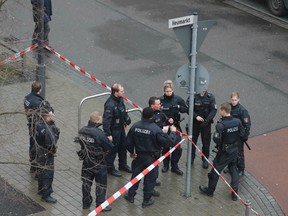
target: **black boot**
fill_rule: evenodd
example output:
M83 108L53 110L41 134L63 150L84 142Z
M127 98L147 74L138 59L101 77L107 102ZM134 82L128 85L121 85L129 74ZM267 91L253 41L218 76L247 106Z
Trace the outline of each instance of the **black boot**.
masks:
M162 169L163 174L164 173L168 172L169 168L169 165L164 165Z
M171 168L171 172L173 172L177 174L178 175L183 175L183 171L180 170L178 166L177 167L173 167Z
M126 193L124 196L124 199L131 203L134 203L134 197L128 195L130 194Z
M116 177L121 177L122 175L121 174L118 170L114 169L111 170L107 172L109 173L109 174Z
M149 206L154 204L154 200L151 196L151 198L144 198L144 200L142 204L142 208L145 208Z
M109 205L102 210L104 212L111 211L112 209L113 208Z
M160 192L155 190L155 188L152 192L152 196L157 197L161 196L160 195Z
M201 193L211 197L213 197L213 193L211 192L209 192L208 187L204 186L205 185L201 185L200 184L199 189Z
M89 203L83 203L83 204L82 208L85 209L91 208L90 207L92 203L92 199Z
M42 197L42 201L44 201L48 203L57 203L57 200L49 195L50 196L44 197Z
M232 192L231 197L233 201L237 201L238 197ZM237 193L236 190L235 192Z

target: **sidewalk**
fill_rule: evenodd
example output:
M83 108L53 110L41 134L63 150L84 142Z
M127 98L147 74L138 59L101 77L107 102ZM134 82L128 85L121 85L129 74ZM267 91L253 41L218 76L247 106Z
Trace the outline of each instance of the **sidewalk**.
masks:
M71 72L64 74L59 71L55 71L51 65L46 68L47 75L46 88L46 98L51 103L55 110L57 124L61 131L57 156L55 160L55 176L53 184L54 190L53 196L58 200L57 204L49 204L42 202L37 192L37 182L29 172L28 157L28 133L25 115L17 114L0 118L1 130L0 142L1 148L0 157L2 162L20 162L28 165L0 164L0 176L6 180L13 186L45 208L46 211L33 214L34 216L63 215L87 215L96 205L91 206L90 210L82 210L82 198L80 174L81 164L76 153L77 145L73 141L78 129L78 105L84 97L107 91L105 89L96 87L97 91L87 87L92 81L86 78L81 79L67 77ZM215 216L226 215L245 215L245 206L239 202L231 202L231 193L226 185L220 179L213 198L201 195L197 188L201 184L207 184L207 174L210 170L202 169L199 153L191 170L191 197L185 199L182 195L185 190L185 175L180 177L170 172L164 174L160 173L161 186L157 188L161 193L161 197L155 199L155 204L148 208L142 209L142 185L138 190L134 204L129 203L120 196L112 205L112 211L107 213L99 213L103 215L119 216L138 215L191 215L204 216L211 215ZM279 206L269 192L252 176L247 171L245 176L240 181L239 195L245 200L251 200L252 208L262 215L284 215ZM23 97L30 92L31 81L0 86L0 112L23 111ZM114 178L108 175L108 185L107 198L112 195L130 180L131 174L123 173L123 178ZM93 110L103 111L103 103L107 97L85 103L82 113L82 126L86 124L89 115ZM180 167L185 172L186 154L186 144L184 144ZM140 118L139 113L134 113L132 117L133 123ZM48 60L52 64L59 59ZM224 176L228 178L229 183L229 175ZM250 215L254 215L251 211Z

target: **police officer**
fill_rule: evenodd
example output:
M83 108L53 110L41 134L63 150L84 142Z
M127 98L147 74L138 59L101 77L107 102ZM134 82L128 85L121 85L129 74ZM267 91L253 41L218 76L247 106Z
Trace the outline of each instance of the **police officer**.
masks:
M161 109L161 104L160 99L154 96L152 96L151 98L150 96L148 103L150 108L152 108L154 112L153 118L155 123L162 129L166 130L168 133L169 123L169 119L164 113ZM156 186L160 186L161 184L161 183L157 178L156 182ZM156 192L157 194L157 191L153 191Z
M162 127L166 127L170 125L169 120L169 119L161 109L161 102L159 98L152 96L154 97L150 97L148 103L150 108L151 106L152 110L153 108L154 114L153 118L155 123L162 129L164 128Z
M32 83L31 88L31 93L25 96L24 103L24 107L26 116L28 121L29 137L29 144L30 142L29 149L29 160L31 164L30 171L33 174L36 170L36 166L35 159L36 155L35 136L35 129L36 131L35 125L39 120L39 116L41 111L46 111L50 112L50 111L54 112L54 111L49 102L45 100L44 99L40 94L41 94L42 88L41 82L37 81L36 81Z
M213 162L214 167L208 175L209 180L208 187L201 185L199 187L200 192L208 196L213 196L219 177L219 175L215 172L215 168L220 174L227 164L231 174L231 186L235 192L238 192L239 178L236 165L237 161L239 140L245 137L245 131L242 125L240 120L231 116L231 105L228 103L223 103L220 107L219 112L222 118L218 122L216 125L216 130L214 134L213 139L216 144L218 151L215 158ZM235 201L237 200L237 196L232 192L232 200Z
M174 125L179 131L182 131L180 125L180 120L181 118L180 113L185 113L189 110L185 102L181 97L174 94L174 88L173 84L171 80L168 80L164 82L164 95L160 97L161 104L163 113L169 118L169 123ZM182 153L182 149L183 148L179 147L172 153L171 158L171 172L173 172L179 175L183 175L183 171L180 170L178 164L179 161ZM161 172L165 173L169 170L170 156L164 160L164 165ZM170 150L168 149L170 148L164 148L162 152L163 155ZM178 135L177 139L175 144L177 144L181 139L180 135Z
M124 96L124 87L120 84L116 83L112 85L111 92L110 96L105 103L104 107L103 120L103 129L109 140L113 142L114 146L111 152L107 155L106 159L108 168L108 173L112 175L117 177L121 177L121 173L115 168L114 163L117 154L118 152L119 164L119 170L122 170L131 173L131 168L127 164L127 151L124 144L126 136L125 131L125 127L131 123L131 120L126 111L126 108L122 97Z
M57 142L59 138L60 130L56 126L54 120L54 114L51 112L43 111L41 114L41 119L37 122L36 129L36 141L38 146L37 149L36 160L39 167L38 172L38 194L42 196L42 201L49 203L55 203L58 201L54 198L50 196L53 191L52 186L54 175L54 156L56 152L57 148Z
M83 196L82 201L84 210L90 207L92 202L91 189L92 184L95 178L96 186L95 190L96 196L96 207L100 205L105 201L106 192L107 184L107 168L105 158L107 152L113 150L113 145L111 141L107 137L105 133L98 127L102 125L102 117L99 112L91 112L90 119L88 125L83 127L79 132L79 139L81 147L81 151L78 152L79 158L81 160L83 160L81 176L82 180L82 194ZM111 206L108 206L102 210L104 211L108 211L112 210Z
M126 147L130 154L133 159L132 164L132 175L131 180L135 177L156 160L160 157L161 153L161 147L166 146L171 146L175 142L176 138L176 126L170 126L171 131L169 135L163 132L161 128L154 123L153 120L154 111L149 106L143 109L142 117L141 121L136 122L131 128L128 133L126 143ZM158 174L158 165L144 177L144 184L143 193L144 197L142 205L142 208L152 205L154 202L152 195L156 182ZM139 186L139 182L138 182L130 188L128 192L123 197L128 201L134 204L134 197Z
M231 103L230 103L232 107L231 111L231 115L235 118L241 119L240 120L245 129L245 135L246 139L244 139L240 140L239 145L239 153L238 157L237 166L239 174L239 176L243 176L244 174L245 167L244 148L244 141L245 143L248 139L249 133L250 135L251 121L250 116L247 110L243 105L239 103L240 99L240 96L238 92L232 92L230 96L231 100Z
M41 28L41 16L40 18L41 13L40 9L39 0L31 0L31 2L33 9L33 19L35 23L34 31L33 33L32 40L32 44L37 44L40 38ZM49 22L51 21L52 11L52 4L51 0L44 0L44 15L43 19L44 27L43 25L44 33L44 43L47 45L49 45L49 37L48 37L50 30Z
M193 125L192 138L193 141L196 145L199 136L201 133L202 147L202 151L206 158L209 158L210 151L211 133L211 124L213 123L213 119L215 116L217 112L217 108L215 98L213 94L208 92L206 90L194 95L193 121ZM191 163L193 164L195 157L195 153L196 149L194 145L192 145L192 152ZM202 166L204 169L208 169L208 162L202 156ZM187 100L187 104L189 107L189 102L190 98L188 96Z

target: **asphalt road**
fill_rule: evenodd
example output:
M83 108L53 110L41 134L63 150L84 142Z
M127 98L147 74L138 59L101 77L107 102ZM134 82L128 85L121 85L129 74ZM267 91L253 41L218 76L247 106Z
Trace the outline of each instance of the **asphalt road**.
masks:
M210 91L214 93L218 104L228 100L231 91L239 91L241 95L241 102L250 111L253 126L251 132L252 136L258 135L288 126L288 90L287 81L288 61L287 30L217 0L180 0L176 1L168 0L149 0L145 1L135 0L87 0L83 1L71 0L53 1L53 15L51 24L50 45L58 52L82 67L102 81L110 85L114 82L125 83L126 96L143 107L146 106L148 98L153 95L162 96L162 82L167 79L174 80L177 69L188 61L172 30L168 28L168 19L189 15L196 11L199 15L199 20L214 19L217 23L208 34L197 56L197 62L203 64L208 70L210 74ZM12 34L22 42L17 45L22 48L29 46L33 26L30 0L23 0L20 4L15 0L8 1L10 13L14 16ZM57 67L61 70L62 64L55 63L56 61L50 61L47 67ZM186 99L188 94L182 89L176 89L176 93Z

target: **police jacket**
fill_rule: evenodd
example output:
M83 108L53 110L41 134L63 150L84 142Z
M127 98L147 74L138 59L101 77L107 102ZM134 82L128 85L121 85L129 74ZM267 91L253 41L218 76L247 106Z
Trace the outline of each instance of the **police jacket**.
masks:
M46 165L44 164L52 158L55 156L53 156L56 152L57 148L57 144L59 137L60 133L60 129L56 126L54 122L47 123L42 120L40 120L37 125L36 128L36 140L39 149L36 150L37 154L37 162L41 164L42 165Z
M224 145L228 146L230 145L236 148L238 148L238 143L240 139L245 137L245 130L243 126L242 125L240 120L231 116L226 116L228 117L223 117L217 122L216 126L216 130L213 136L213 141L217 144L215 145L221 148L225 146Z
M130 129L127 135L126 141L125 146L126 144L126 149L131 153L135 153L139 154L144 153L154 154L156 156L160 156L160 152L162 147L168 147L174 144L176 140L176 133L172 132L168 135L169 134L163 132L161 128L153 122L153 119L143 119L142 117L142 120L135 123Z
M181 97L174 94L174 93L170 96L162 95L160 98L162 109L164 113L168 118L172 118L173 119L175 124L179 124L180 118L180 113L186 113L188 110L188 108L185 102Z
M103 122L103 129L107 136L109 136L112 134L111 130L120 130L118 129L124 130L124 126L128 125L132 122L126 111L126 108L124 104L123 98L121 97L118 98L111 94L111 95L107 100L105 103L104 107Z
M235 106L232 106L232 103L231 106L231 115L235 118L241 119L240 120L245 129L246 134L244 135L247 137L249 136L250 132L251 125L251 121L250 116L247 110L239 103Z
M105 160L104 159L107 152L112 150L113 146L112 142L108 139L106 135L102 130L97 127L101 126L98 123L98 125L90 121L89 121L87 126L85 126L79 130L79 139L81 147L81 150L85 152L85 155L83 159L83 165L90 166L95 166L95 163L99 163L103 164Z
M36 123L34 122L38 121L38 115L40 114L40 110L42 109L46 109L49 113L50 111L54 112L54 110L48 101L44 100L43 97L38 94L34 92L31 92L31 93L26 96L25 95L24 103L24 107L28 122L31 123Z
M168 120L169 120L168 118L162 111L158 110L154 110L154 114L153 118L155 123L161 128L163 128L163 127L168 125L169 124Z
M48 22L51 21L52 11L52 4L51 0L44 0L44 22ZM39 14L40 16L38 8L40 7L39 5L40 1L38 0L31 0L31 3L33 7L33 18L34 22L39 22L40 18L39 20Z
M201 96L200 93L194 95L194 99L193 118L195 122L197 116L199 116L209 123L213 123L213 119L215 116L217 112L217 107L214 95L211 93L205 92L204 96ZM190 97L188 97L186 102L189 107L189 103Z

